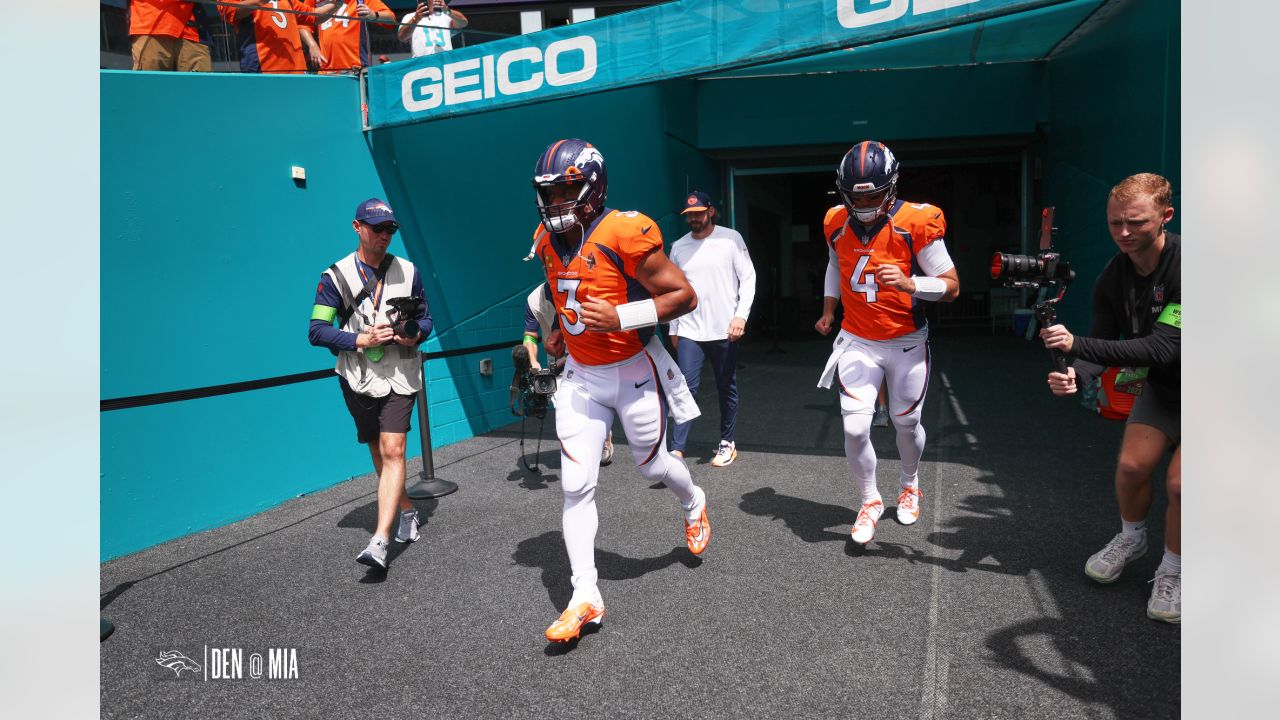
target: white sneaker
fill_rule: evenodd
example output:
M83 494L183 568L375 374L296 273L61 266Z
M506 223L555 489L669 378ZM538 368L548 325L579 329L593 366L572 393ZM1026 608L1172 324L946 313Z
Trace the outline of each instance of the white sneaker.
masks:
M851 534L852 541L864 546L873 539L877 523L884 511L884 506L882 500L876 500L862 505L852 529Z
M383 569L387 569L387 542L379 537L375 535L369 542L368 546L360 553L356 559L357 562L368 566Z
M603 466L611 465L614 452L614 446L610 435L606 440L603 446L602 451L600 465Z
M917 521L920 513L920 502L922 498L922 493L918 487L904 487L897 499L896 515L899 522L905 525L912 525Z
M729 465L736 459L737 455L736 446L735 442L721 440L717 451L710 463L713 467L723 467Z
M403 511L400 514L398 526L395 536L396 541L402 543L409 543L417 541L420 537L419 529L420 525L416 509L413 510Z
M1118 534L1100 551L1088 559L1085 568L1086 574L1099 583L1108 584L1117 580L1126 566L1146 554L1148 546L1145 532L1135 538L1122 533Z
M872 426L875 427L890 427L890 419L887 407L882 407L877 408L874 412Z
M1181 618L1180 585L1180 573L1158 571L1152 581L1154 585L1147 607L1147 614L1149 618L1174 624L1180 624Z

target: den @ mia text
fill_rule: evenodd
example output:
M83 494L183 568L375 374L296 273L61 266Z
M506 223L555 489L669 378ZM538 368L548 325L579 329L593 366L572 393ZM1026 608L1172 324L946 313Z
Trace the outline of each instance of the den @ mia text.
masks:
M214 680L258 679L299 679L297 650L293 648L269 648L265 657L259 652L247 653L242 648L208 648L207 679Z

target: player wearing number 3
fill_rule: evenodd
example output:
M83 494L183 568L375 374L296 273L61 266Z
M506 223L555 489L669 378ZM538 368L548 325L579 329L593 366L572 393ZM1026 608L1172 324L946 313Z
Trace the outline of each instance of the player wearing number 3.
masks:
M546 274L559 326L548 334L548 344L566 343L568 356L555 398L557 434L562 446L563 535L571 566L573 591L567 608L545 633L550 641L567 641L577 638L584 625L600 625L604 612L594 555L597 515L595 495L602 445L616 416L625 431L634 460L645 480L662 482L680 501L687 546L694 555L702 554L710 535L705 492L693 483L687 466L668 452L665 442L667 406L678 423L690 420L699 414L679 369L654 335L655 326L695 309L698 299L684 274L664 254L661 233L652 219L638 212L621 212L605 207L607 180L604 158L595 147L579 139L565 139L549 145L537 162L533 182L541 218L530 259L536 258Z
M890 414L896 428L901 464L896 512L899 521L910 526L918 519L922 495L918 486L918 468L926 437L920 418L929 376L928 330L921 301L952 301L959 293L958 276L944 243L945 221L941 209L926 203L910 203L896 199L899 164L889 148L876 141L862 141L849 150L837 168L836 184L842 203L827 212L823 231L829 247L823 314L814 327L824 335L832 331L837 297L843 304L843 322L818 386L828 388L834 378L838 385L847 459L854 480L861 492L861 505L851 532L853 541L864 545L870 541L885 507L876 483L876 456L870 440L870 429L881 379L887 379Z

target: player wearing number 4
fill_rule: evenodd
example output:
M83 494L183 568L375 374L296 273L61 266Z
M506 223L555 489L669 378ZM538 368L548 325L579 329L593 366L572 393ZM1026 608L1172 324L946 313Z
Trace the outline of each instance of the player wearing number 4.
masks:
M548 640L564 642L577 638L584 626L601 624L605 608L597 584L594 545L598 522L595 497L602 445L616 416L622 426L638 469L645 480L662 482L679 500L686 545L694 556L703 553L710 536L705 492L693 483L687 466L668 452L665 440L667 405L677 423L693 419L699 413L679 368L654 334L655 326L691 311L697 304L696 294L681 270L664 254L661 233L652 219L638 212L621 212L605 207L607 180L605 162L599 150L580 139L567 139L551 144L538 159L533 179L541 219L529 259L536 258L545 272L560 326L548 335L548 346L565 342L569 355L555 396L556 430L562 447L563 535L571 566L573 593L566 609L546 631Z
M880 380L887 380L890 416L896 429L901 466L896 512L898 521L909 526L918 520L922 495L918 486L918 469L926 436L920 420L930 369L928 334L922 301L952 301L959 293L958 275L944 245L945 221L941 209L925 203L909 203L897 199L898 161L883 143L863 140L848 151L837 168L836 185L842 204L827 211L823 231L829 246L823 314L814 326L824 336L832 331L837 297L843 303L843 323L818 385L828 389L833 379L837 381L845 436L845 452L854 481L861 491L861 504L851 534L854 542L865 545L871 540L885 507L876 483L876 456L869 436Z

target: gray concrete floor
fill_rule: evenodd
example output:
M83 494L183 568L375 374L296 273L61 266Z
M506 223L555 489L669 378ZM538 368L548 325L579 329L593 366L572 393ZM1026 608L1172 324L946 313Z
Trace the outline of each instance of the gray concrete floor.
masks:
M714 539L702 559L688 555L674 497L640 478L617 428L618 460L601 473L597 554L608 617L602 629L569 646L549 646L541 634L569 598L569 570L560 535L559 453L549 418L537 476L519 467L518 425L445 448L436 454L437 474L462 485L455 495L417 504L427 521L419 544L393 547L390 572L370 572L353 562L375 524L374 478L369 474L234 524L167 543L101 566L102 608L118 629L101 647L101 714L113 718L233 717L664 718L675 716L711 718L1171 718L1180 714L1180 629L1147 620L1144 608L1161 543L1163 487L1157 493L1152 551L1113 586L1099 587L1082 574L1083 561L1118 530L1110 477L1122 426L1050 397L1044 384L1048 358L1031 344L1009 338L937 337L925 423L929 436L921 478L925 498L920 523L901 527L888 512L866 549L848 542L856 494L845 463L836 397L813 387L829 344L793 343L770 355L768 340L748 341L740 356L739 461L721 470L706 464L718 435L714 383L704 380L688 461L696 481L708 491ZM272 648L296 649L298 679L251 679L249 654ZM207 648L243 648L245 679L204 681ZM881 490L892 505L898 462L892 429L875 429ZM173 649L202 667L178 676L155 659Z

